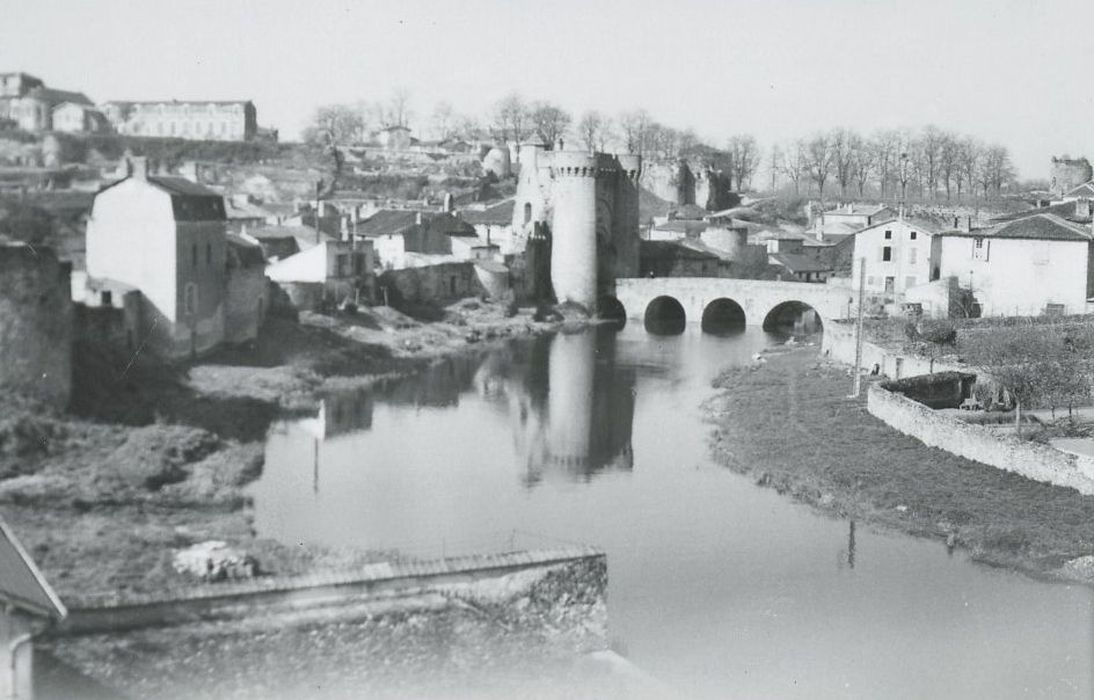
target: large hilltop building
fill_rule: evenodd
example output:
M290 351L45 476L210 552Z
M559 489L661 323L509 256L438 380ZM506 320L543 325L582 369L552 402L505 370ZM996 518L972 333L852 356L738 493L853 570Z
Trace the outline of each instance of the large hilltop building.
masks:
M599 299L613 294L615 278L636 276L638 272L639 180L642 167L641 156L630 154L613 155L580 151L546 150L542 144L522 144L519 161L521 169L513 213L514 249L528 249L533 276L536 268L548 267L546 252L549 248L549 278L558 303L573 302L592 312L596 310ZM541 296L549 290L538 289Z
M192 140L251 141L258 135L256 108L250 100L224 101L186 101L164 100L160 101L113 101L102 104L102 111L118 133L135 136L172 137Z

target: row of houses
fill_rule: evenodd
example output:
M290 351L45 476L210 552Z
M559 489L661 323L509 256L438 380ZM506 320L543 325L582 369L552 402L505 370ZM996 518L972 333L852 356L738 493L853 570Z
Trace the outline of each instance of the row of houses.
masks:
M21 73L0 73L0 118L25 131L36 133L54 131L72 133L116 133L135 136L179 138L193 140L249 141L259 138L277 139L277 131L258 127L256 107L250 100L213 101L209 100L189 101L167 100L132 101L111 101L96 105L84 93L47 87L42 80L32 75Z

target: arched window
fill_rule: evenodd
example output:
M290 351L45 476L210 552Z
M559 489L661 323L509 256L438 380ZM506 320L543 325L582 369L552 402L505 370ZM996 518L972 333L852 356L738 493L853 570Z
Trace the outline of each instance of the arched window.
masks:
M532 207L531 203L527 202L524 205L524 223L526 224L530 222L532 218Z

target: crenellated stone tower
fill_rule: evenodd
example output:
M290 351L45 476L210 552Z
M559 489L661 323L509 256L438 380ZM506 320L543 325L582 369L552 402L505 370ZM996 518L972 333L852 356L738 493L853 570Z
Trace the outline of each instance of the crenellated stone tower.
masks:
M562 150L548 151L541 144L524 144L520 151L520 174L514 209L513 229L518 249L525 247L532 236L546 235L550 240L549 278L557 301L579 304L591 313L596 313L599 299L613 294L616 278L636 276L638 271L639 180L642 164L640 156L628 154L618 155Z

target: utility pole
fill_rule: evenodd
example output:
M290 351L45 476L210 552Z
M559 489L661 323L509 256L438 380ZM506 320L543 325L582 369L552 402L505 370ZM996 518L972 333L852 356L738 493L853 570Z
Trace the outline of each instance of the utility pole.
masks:
M851 398L858 398L861 390L861 376L864 310L865 267L866 261L864 256L860 261L858 293L858 307L857 312L856 335L855 367L853 377L853 386Z

